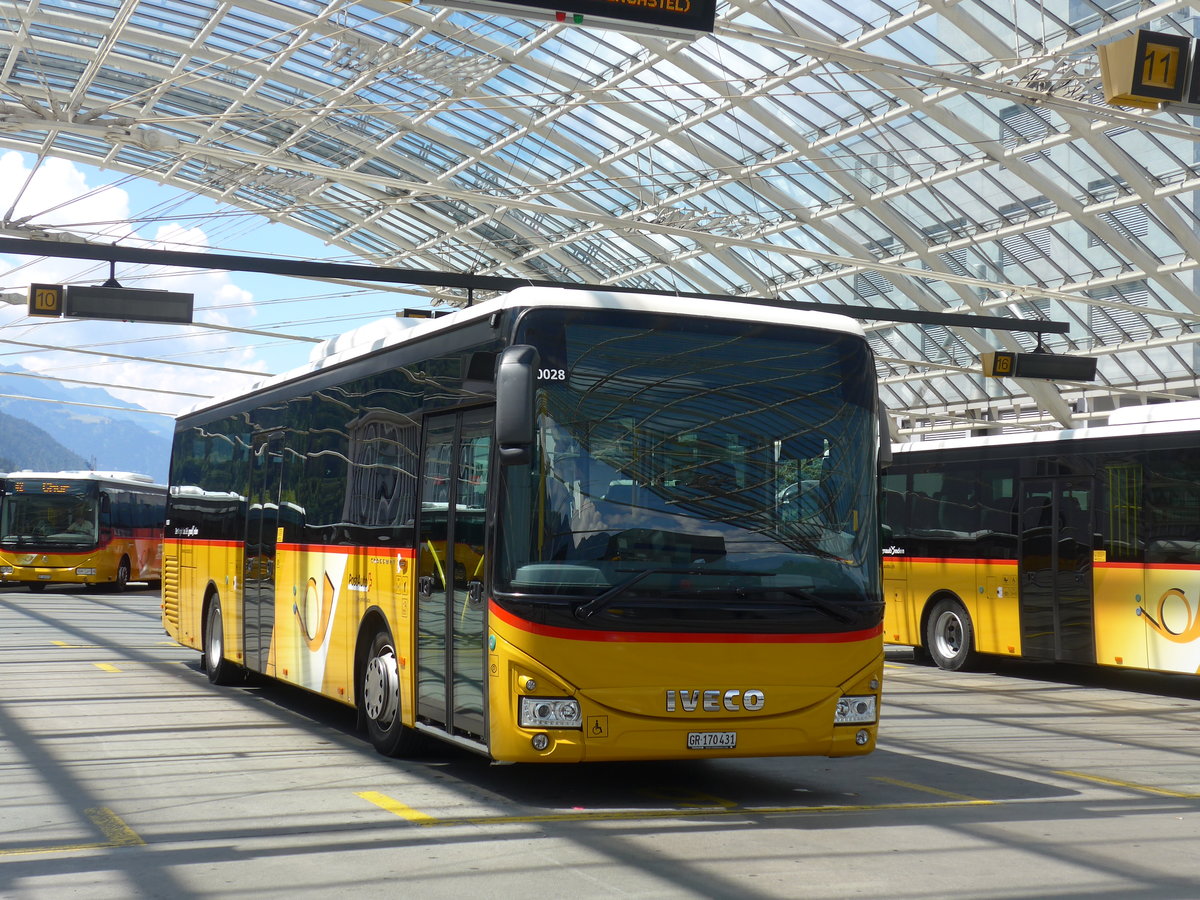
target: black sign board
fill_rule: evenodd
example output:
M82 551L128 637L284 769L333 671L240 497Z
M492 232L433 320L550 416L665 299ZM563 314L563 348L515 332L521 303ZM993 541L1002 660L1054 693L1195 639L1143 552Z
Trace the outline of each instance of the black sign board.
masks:
M192 319L194 295L190 293L136 289L117 287L68 285L66 291L64 314L68 317L162 323L190 324Z

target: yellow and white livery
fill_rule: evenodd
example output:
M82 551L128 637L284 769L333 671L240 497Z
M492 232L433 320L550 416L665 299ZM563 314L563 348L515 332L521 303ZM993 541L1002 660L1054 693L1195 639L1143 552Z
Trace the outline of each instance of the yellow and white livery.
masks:
M583 761L799 754L856 755L874 748L882 668L882 607L876 488L878 437L873 362L861 329L840 317L775 307L622 294L526 288L435 320L395 320L330 343L305 368L179 418L173 450L162 613L169 634L201 652L211 680L225 683L249 669L352 705L377 750L402 755L427 736L449 741L499 761Z

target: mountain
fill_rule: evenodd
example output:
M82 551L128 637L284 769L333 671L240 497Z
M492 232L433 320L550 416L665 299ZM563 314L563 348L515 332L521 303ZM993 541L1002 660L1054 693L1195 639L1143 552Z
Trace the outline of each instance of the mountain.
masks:
M0 471L30 468L55 470L86 468L144 473L166 484L173 422L169 417L145 413L103 390L89 387L69 388L52 380L30 377L21 369L0 368L0 415L0 459L6 460ZM37 437L37 432L49 439L49 443ZM65 461L51 464L57 458Z
M24 420L0 412L0 473L6 473L20 469L34 469L44 471L56 471L88 468L86 459L64 447L42 429Z

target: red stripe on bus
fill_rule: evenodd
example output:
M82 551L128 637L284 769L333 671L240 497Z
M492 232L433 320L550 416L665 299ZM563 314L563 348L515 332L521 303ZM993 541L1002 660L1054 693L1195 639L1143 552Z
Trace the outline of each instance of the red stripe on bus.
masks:
M352 555L357 554L369 554L378 556L391 555L399 557L414 558L416 551L411 547L326 545L302 543L277 543L277 550L285 550L291 552L311 552Z
M415 557L416 551L411 547L379 546L360 546L278 543L275 549L296 552L317 552L324 553L388 555L411 558ZM243 548L247 545L243 541L176 537L165 539L173 542L214 547Z
M733 633L704 633L682 632L672 633L578 630L532 623L501 608L492 600L489 605L491 614L512 627L540 636L596 642L663 643L730 643L753 644L806 643L846 643L866 640L880 636L883 631L882 624L876 627L852 632L807 634Z
M1111 562L1106 561L1094 563L1095 568L1120 569L1136 569L1162 571L1176 570L1183 571L1195 571L1200 570L1200 564L1190 563L1152 563L1130 562Z
M905 560L913 563L932 564L966 564L989 565L1009 565L1016 566L1019 561L1012 559L955 558L933 558L904 556L885 556L885 561Z
M1098 561L1093 563L1093 568L1159 570L1200 571L1200 564L1190 563L1153 563ZM884 558L888 561L901 560L923 564L977 564L1002 566L1007 565L1018 566L1019 560L1005 559L940 558L892 556Z

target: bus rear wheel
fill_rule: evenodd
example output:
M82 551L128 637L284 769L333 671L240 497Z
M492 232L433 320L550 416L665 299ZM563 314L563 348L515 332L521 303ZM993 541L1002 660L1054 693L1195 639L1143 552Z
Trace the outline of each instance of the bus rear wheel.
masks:
M110 585L110 589L114 592L120 593L125 591L131 576L131 564L129 558L123 556L120 561L117 568L114 581Z
M943 599L934 606L927 620L925 640L925 647L933 661L938 667L952 671L958 671L969 667L975 656L973 626L969 615L963 606L955 600Z
M393 639L388 628L381 626L374 633L360 674L359 699L368 737L379 754L391 757L408 755L416 751L421 743L420 736L402 723L399 668Z
M219 596L214 594L211 599L205 616L203 642L202 662L209 679L213 684L222 685L232 684L237 680L240 673L240 667L224 657L223 621Z

